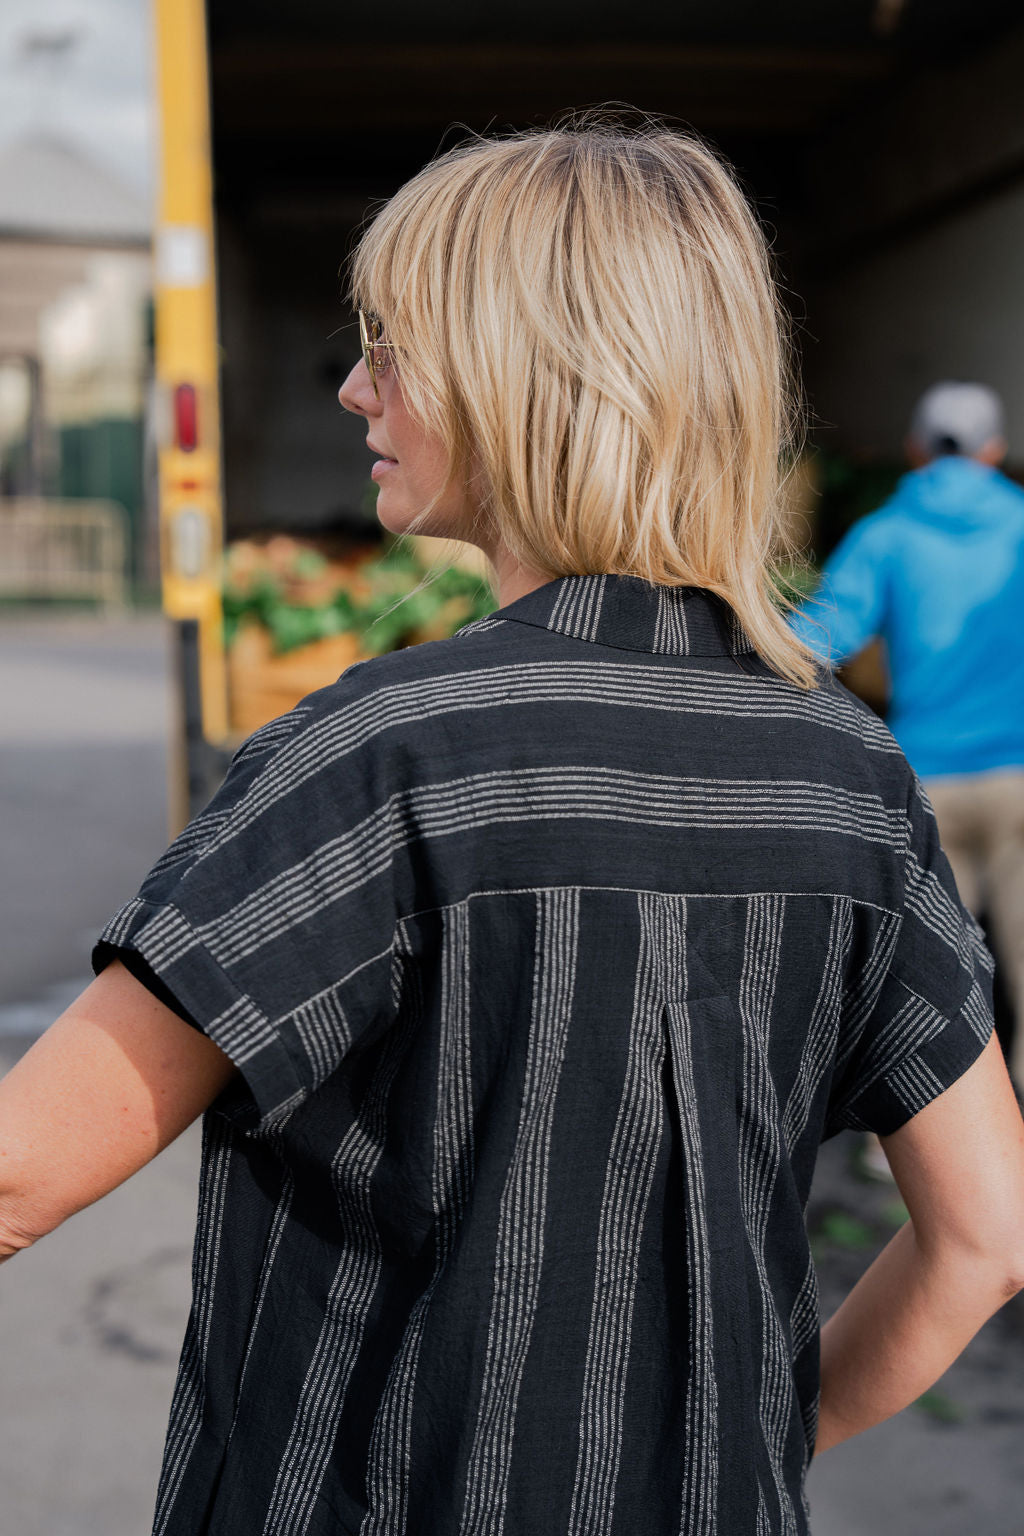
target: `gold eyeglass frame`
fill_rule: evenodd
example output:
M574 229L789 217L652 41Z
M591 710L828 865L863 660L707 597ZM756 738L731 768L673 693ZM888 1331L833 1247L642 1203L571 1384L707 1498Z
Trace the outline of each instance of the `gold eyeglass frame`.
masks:
M374 354L376 350L389 348L391 344L380 339L382 332L382 322L376 317L359 309L358 317L363 359L368 372L376 399L381 399L377 379L379 373L383 373L389 364L391 359L386 360L382 366L375 362Z

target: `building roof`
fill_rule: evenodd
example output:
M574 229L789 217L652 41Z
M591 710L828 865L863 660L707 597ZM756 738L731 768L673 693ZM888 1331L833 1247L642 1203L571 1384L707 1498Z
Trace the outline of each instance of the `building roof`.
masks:
M0 236L47 238L63 242L111 245L139 245L150 241L151 217L144 198L73 145L50 135L36 134L0 148Z

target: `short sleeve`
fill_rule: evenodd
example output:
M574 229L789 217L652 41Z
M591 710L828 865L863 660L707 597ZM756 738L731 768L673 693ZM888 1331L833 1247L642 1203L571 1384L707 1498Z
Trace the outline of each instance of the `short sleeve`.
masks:
M243 1081L229 1090L237 1118L262 1128L288 1115L337 1068L357 1039L387 1024L391 1011L390 962L395 926L393 854L387 780L368 705L343 678L251 737L235 755L221 789L157 862L134 897L105 925L92 955L97 974L114 957L142 959L129 969L152 977L180 1014L212 1039L239 1067Z
M913 778L908 802L902 910L879 923L872 952L854 979L846 1001L826 1134L846 1128L891 1134L952 1085L975 1062L991 1035L993 962L975 920L960 902L951 870L942 851L932 808L920 783Z

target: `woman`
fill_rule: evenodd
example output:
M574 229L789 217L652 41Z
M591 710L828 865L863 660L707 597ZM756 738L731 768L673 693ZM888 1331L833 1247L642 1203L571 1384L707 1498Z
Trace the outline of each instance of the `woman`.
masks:
M367 420L383 525L473 540L492 560L501 608L452 639L362 663L244 745L220 792L101 935L96 980L0 1086L3 1251L14 1252L126 1177L208 1106L191 1316L170 1421L155 1529L170 1536L324 1533L798 1533L808 1529L803 1479L810 1457L916 1399L1024 1277L1024 1157L1020 1118L990 1029L988 956L957 898L924 795L885 728L814 668L774 601L778 464L787 414L780 321L760 232L727 171L690 138L596 126L472 144L427 167L382 210L361 241L353 279L366 345L340 400ZM803 1219L818 1144L844 1125L880 1132L911 1217L818 1338L815 1279Z

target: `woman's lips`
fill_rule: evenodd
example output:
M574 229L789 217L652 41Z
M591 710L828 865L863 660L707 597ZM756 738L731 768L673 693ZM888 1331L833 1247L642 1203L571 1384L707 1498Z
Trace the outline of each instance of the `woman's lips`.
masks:
M397 460L384 454L381 450L368 439L367 446L371 452L379 456L370 471L371 479L376 479L397 464Z

